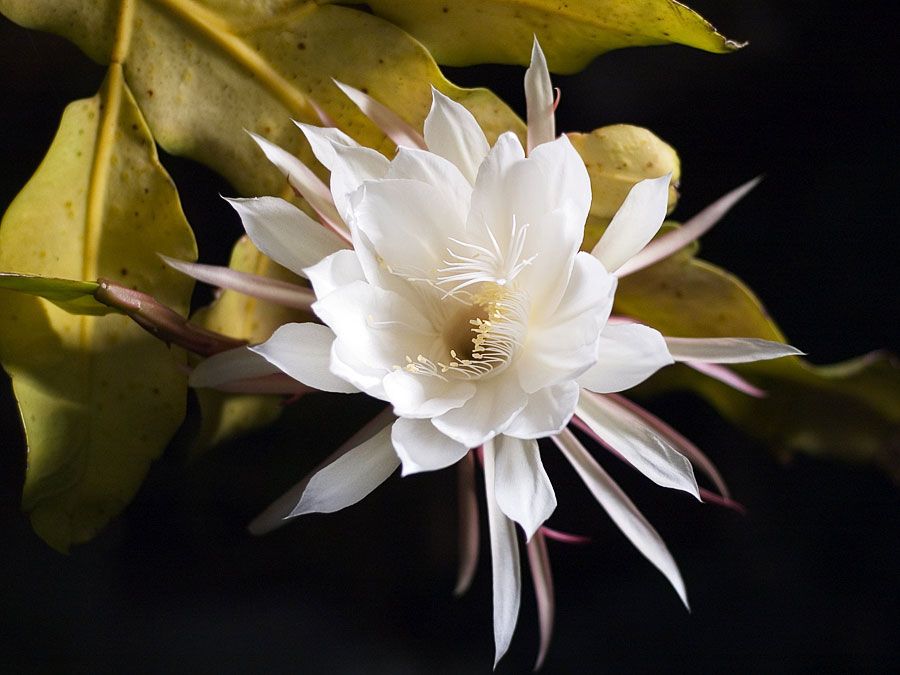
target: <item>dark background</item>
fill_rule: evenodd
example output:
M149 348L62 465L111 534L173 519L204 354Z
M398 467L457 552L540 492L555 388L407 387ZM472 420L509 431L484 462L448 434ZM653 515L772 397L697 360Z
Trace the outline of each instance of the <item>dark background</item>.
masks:
M299 672L489 672L493 654L489 562L485 547L473 590L461 600L453 600L456 520L454 472L391 479L361 505L330 516L310 516L260 540L243 533L244 524L377 409L335 396L310 395L274 428L214 451L189 467L171 453L156 464L135 502L97 540L61 557L33 535L18 505L24 471L24 443L6 379L0 397L0 662L20 671ZM791 340L819 363L838 361L881 346L897 351L898 156L896 61L898 13L895 3L697 1L690 4L733 38L752 41L737 55L715 56L679 47L614 51L576 76L553 78L563 90L558 129L582 130L622 121L648 126L679 150L683 163L682 199L675 216L688 217L725 191L762 172L768 177L703 243L703 256L736 272L758 292ZM550 524L591 535L594 543L580 548L550 543L557 588L558 629L544 672L751 672L896 671L900 666L898 607L898 487L874 469L799 458L784 466L690 395L671 395L650 405L708 452L750 512L745 518L656 487L607 460L605 464L667 541L687 583L693 613L687 613L661 575L626 542L554 452L546 460L561 502ZM36 168L68 101L94 95L104 71L63 40L19 28L0 18L0 157L4 158L0 203L4 208ZM199 236L203 260L221 260L240 227L217 194L232 192L219 178L185 160L163 156ZM538 650L534 603L527 580L516 638L497 672L525 672ZM521 68L487 67L450 71L450 78L465 84L487 83L522 111Z

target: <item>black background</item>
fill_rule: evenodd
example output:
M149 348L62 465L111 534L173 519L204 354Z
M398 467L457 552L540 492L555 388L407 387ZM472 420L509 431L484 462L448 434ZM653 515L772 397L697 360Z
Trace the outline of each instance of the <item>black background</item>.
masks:
M391 479L362 504L338 514L308 517L260 540L243 533L244 524L376 410L376 406L318 394L291 408L277 427L219 449L189 467L171 453L156 464L135 502L95 541L61 557L37 539L18 509L25 459L22 435L6 379L0 407L0 662L18 670L208 672L489 672L493 654L488 556L485 548L474 587L461 601L452 599L456 522L454 472ZM678 47L624 50L602 57L579 75L553 78L563 90L558 129L583 130L620 121L648 126L677 149L683 161L682 200L675 215L686 218L725 191L762 172L767 178L703 243L703 256L736 272L758 292L791 340L821 364L882 347L898 350L898 145L895 70L899 13L895 3L702 1L691 4L731 37L752 42L736 55L716 56ZM663 578L625 541L555 453L546 455L561 504L550 524L591 535L594 543L579 548L550 543L557 588L558 629L544 672L753 672L896 671L900 666L898 607L898 487L876 470L799 458L785 466L717 417L702 401L685 394L654 400L650 406L708 451L750 513L743 518L653 486L610 462L604 463L666 539L687 583L693 613L687 613ZM62 39L27 31L1 19L0 24L0 155L3 159L0 203L4 208L36 168L69 101L95 94L104 72ZM201 259L220 261L239 230L237 219L216 195L232 192L219 178L185 160L164 156L200 240ZM527 583L516 638L497 672L525 672L537 652L537 630L533 598ZM489 85L522 111L520 68L487 67L447 71L458 83Z

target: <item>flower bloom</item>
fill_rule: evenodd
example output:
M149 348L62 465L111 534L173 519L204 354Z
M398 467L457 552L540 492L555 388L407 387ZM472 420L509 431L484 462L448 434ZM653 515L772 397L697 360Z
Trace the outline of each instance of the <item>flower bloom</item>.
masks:
M193 276L285 303L310 307L322 323L286 324L261 345L224 352L203 362L192 375L193 385L289 392L310 388L334 392L363 392L390 404L390 410L251 525L258 532L273 528L285 517L338 510L362 499L401 466L403 475L460 464L464 531L459 592L469 584L477 555L477 516L473 516L475 455L483 464L493 569L496 660L508 649L517 618L521 587L517 524L523 529L537 592L542 636L539 663L544 659L552 626L552 599L545 536L561 536L542 526L556 508L556 496L541 461L538 438L551 438L610 516L645 556L665 574L686 605L686 593L676 565L658 535L568 428L573 423L659 484L701 496L690 458L708 473L727 498L721 479L699 450L660 421L616 395L677 360L691 362L717 376L740 382L736 375L712 364L754 360L799 353L786 345L750 339L667 339L651 327L610 317L619 270L638 269L674 251L711 224L712 215L648 246L666 215L669 175L636 184L592 253L579 251L592 194L584 163L565 136L555 137L553 94L543 55L536 43L527 75L528 153L513 132L503 133L491 147L471 113L435 90L422 136L374 100L346 86L342 89L399 143L391 161L335 129L300 125L318 160L331 171L330 191L293 157L260 138L260 146L320 215L318 223L281 199L232 200L253 243L276 261L309 279L313 291L210 268L172 262Z

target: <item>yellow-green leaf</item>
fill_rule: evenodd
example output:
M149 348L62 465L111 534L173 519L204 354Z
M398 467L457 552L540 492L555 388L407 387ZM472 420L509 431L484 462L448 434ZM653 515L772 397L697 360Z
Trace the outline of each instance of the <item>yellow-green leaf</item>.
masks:
M446 80L425 48L403 31L384 20L356 9L308 2L250 2L235 0L135 0L130 49L124 60L125 77L158 143L169 152L202 161L226 177L243 195L278 194L284 189L285 179L267 161L243 129L253 130L291 151L311 166L316 165L310 150L291 120L320 123L309 101L314 99L342 129L365 145L389 152L393 146L332 82L332 77L370 93L420 129L430 106L432 85L471 109L492 139L509 128L523 135L525 126L501 100L485 89L460 89ZM105 63L109 58L118 0L0 0L0 10L19 24L58 33L72 40L94 59Z
M26 433L28 460L23 505L39 535L59 551L90 538L132 499L152 460L159 456L184 416L186 381L179 365L184 356L174 354L124 316L74 316L41 298L0 290L0 360L11 377ZM0 226L0 270L40 276L91 279L106 277L152 294L175 309L186 311L192 283L164 266L155 252L191 259L197 257L193 237L183 215L174 186L158 161L152 138L122 78L121 67L113 65L101 92L95 97L68 105L56 136L41 166L9 207Z
M658 373L643 389L648 393L671 388L689 388L703 395L722 414L750 434L764 439L777 454L785 457L795 452L880 465L900 480L900 463L895 452L900 434L900 372L894 359L884 354L874 354L831 366L815 366L797 357L733 366L736 371L768 394L763 398L753 398L680 365ZM684 251L619 281L616 298L615 312L637 318L667 335L695 337L740 336L785 341L784 336L751 290L734 276L712 264L694 257L691 252Z
M41 297L72 314L89 315L105 315L115 310L95 300L93 295L99 287L98 282L79 281L24 274L4 273L0 272L0 289L10 290Z
M656 178L671 172L672 180L669 192L668 212L673 211L678 199L677 187L681 176L680 160L674 149L646 128L623 124L618 124L599 128L589 133L568 133L568 137L584 161L590 176L592 192L592 202L582 247L586 250L591 250L598 240L634 184L646 178Z
M274 421L282 410L282 397L269 395L227 394L206 389L197 391L202 413L202 427L191 453L196 454L227 439ZM268 339L278 326L288 322L308 320L312 318L297 310L281 307L226 289L213 304L196 313L192 321L207 329L254 343L258 343ZM260 253L246 237L242 237L234 247L229 265L233 270L265 276L277 280L300 283L298 278Z
M718 53L734 51L743 45L727 39L716 31L712 25L687 6L671 0L520 0L349 0L366 4L377 14L403 28L427 46L440 64L459 66L488 62L526 65L529 61L532 37L537 36L547 56L549 66L554 72L571 73L580 70L598 55L618 48L676 43Z

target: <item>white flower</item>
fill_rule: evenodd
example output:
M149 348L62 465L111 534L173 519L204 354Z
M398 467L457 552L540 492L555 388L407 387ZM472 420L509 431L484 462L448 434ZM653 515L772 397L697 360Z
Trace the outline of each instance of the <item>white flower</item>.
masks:
M591 199L590 182L583 162L565 136L555 138L553 93L543 56L536 42L527 79L528 155L514 133L501 134L492 148L469 111L436 91L422 137L384 107L352 88L341 88L401 145L392 161L334 129L300 125L319 161L331 171L330 192L296 159L260 138L256 140L318 213L327 230L282 199L232 200L253 242L268 256L310 280L316 298L310 307L323 323L285 324L264 344L217 355L198 366L192 384L271 391L271 375L282 372L304 386L335 392L361 391L391 404L392 416L377 421L253 523L254 531L270 530L285 516L334 511L359 501L402 465L403 474L439 469L460 462L462 475L471 489L472 448L482 448L492 552L496 659L507 650L516 623L521 587L515 522L523 528L538 594L542 630L541 661L550 637L549 580L543 524L556 508L556 496L542 465L537 439L551 437L622 531L666 575L686 604L686 595L677 567L657 534L566 426L573 420L658 484L701 496L689 458L699 463L728 497L717 473L699 451L655 418L611 394L634 386L677 359L696 363L745 361L798 353L792 347L758 340L668 340L651 327L610 319L618 271L625 264L637 269L684 246L685 239L660 238L640 254L657 232L666 213L669 175L636 184L592 253L579 252ZM308 290L273 285L241 275L173 262L194 276L290 304L310 306ZM469 534L458 590L467 587L476 554ZM697 237L731 204L685 228Z

